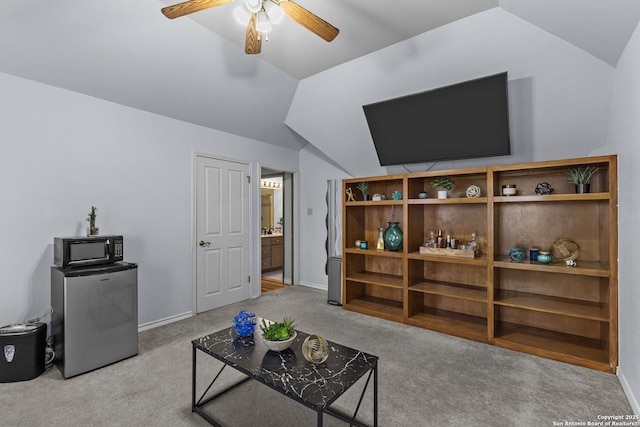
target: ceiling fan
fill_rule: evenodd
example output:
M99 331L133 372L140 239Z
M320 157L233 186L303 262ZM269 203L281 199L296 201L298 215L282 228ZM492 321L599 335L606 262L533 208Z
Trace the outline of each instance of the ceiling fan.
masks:
M285 15L328 42L332 41L338 34L338 29L291 0L239 0L240 5L235 12L235 17L247 25L245 47L245 54L257 54L261 52L262 39L268 40L268 33L271 29L271 23L277 23ZM178 4L162 8L162 12L167 18L171 19L236 1L237 0L191 0Z

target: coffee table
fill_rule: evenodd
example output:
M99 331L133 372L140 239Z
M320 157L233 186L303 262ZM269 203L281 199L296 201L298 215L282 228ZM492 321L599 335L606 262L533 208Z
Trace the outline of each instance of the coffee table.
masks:
M377 389L378 378L377 367L378 357L364 352L329 341L330 352L327 360L321 364L314 364L305 360L301 350L302 344L308 333L297 330L297 338L289 349L279 353L268 350L258 335L258 329L253 336L240 338L230 327L192 341L192 411L197 413L214 426L221 426L211 415L203 410L203 406L248 380L255 380L316 411L317 415L317 426L322 426L325 413L343 420L357 426L366 426L356 419L357 414L371 380L373 377L373 427L378 426ZM222 366L202 395L197 399L196 394L197 372L197 356L198 350L222 362ZM352 415L346 414L330 405L368 372L368 376L357 405ZM212 387L226 367L230 367L244 374L241 380L216 392ZM210 390L213 394L206 397Z

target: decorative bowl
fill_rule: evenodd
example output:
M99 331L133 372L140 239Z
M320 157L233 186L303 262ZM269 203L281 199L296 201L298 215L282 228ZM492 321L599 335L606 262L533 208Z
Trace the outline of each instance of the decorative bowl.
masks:
M540 251L538 254L537 261L541 263L546 264L550 263L552 260L552 255L548 252L544 251Z
M295 330L293 334L288 340L280 341L273 341L265 339L263 333L260 336L263 342L268 349L272 351L279 352L286 350L292 345L297 336L297 332Z

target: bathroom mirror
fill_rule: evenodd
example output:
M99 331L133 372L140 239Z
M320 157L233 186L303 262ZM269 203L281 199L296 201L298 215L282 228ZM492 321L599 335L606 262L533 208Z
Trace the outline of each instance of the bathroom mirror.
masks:
M262 188L261 191L261 228L274 228L274 216L273 214L274 208L273 204L274 200L274 189L266 189Z

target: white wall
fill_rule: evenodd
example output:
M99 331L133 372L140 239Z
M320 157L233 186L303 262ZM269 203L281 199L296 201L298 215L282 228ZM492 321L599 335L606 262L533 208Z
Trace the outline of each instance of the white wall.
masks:
M304 221L301 256L305 281L327 286L322 265L313 259L325 259L323 218L305 217L306 208L321 205L310 194L328 179L407 172L401 168L380 168L361 109L364 104L403 95L506 70L509 74L512 156L468 161L442 162L433 168L438 169L566 158L615 153L619 153L620 193L620 380L636 413L640 413L638 401L640 394L640 341L636 338L640 327L640 287L637 282L640 275L634 243L640 240L640 228L635 217L640 209L640 197L635 187L640 180L640 120L640 29L636 31L620 62L617 70L579 49L500 9L495 9L473 16L347 63L301 81L285 123L340 165L336 166L316 161L321 157L308 145L300 154L300 168L306 172L310 165L317 165L312 174L304 176L300 209Z
M0 139L0 325L22 321L40 314L49 307L53 236L74 235L84 232L86 215L93 204L98 207L97 223L102 234L116 233L125 235L125 259L139 263L139 323L144 324L191 312L192 304L192 167L194 151L252 163L255 202L252 207L256 232L254 248L259 238L258 206L259 182L258 161L288 170L298 170L298 152L152 114L72 92L0 73L0 117L2 121ZM259 251L253 251L254 277L259 277Z
M325 271L325 266L327 259L327 253L325 245L327 237L327 228L326 223L327 209L326 196L328 179L342 179L351 177L330 161L309 143L305 148L300 151L300 194L299 198L300 220L300 284L323 289L327 289L328 278Z
M614 89L611 113L611 127L609 135L609 144L612 150L619 154L619 302L620 363L619 377L636 414L640 414L640 340L637 335L640 330L640 266L638 262L638 250L636 242L640 241L640 226L638 222L638 212L640 212L640 195L636 187L640 179L640 123L640 78L640 26L637 27L621 58L614 76Z
M510 117L513 155L505 157L440 163L433 170L439 169L573 157L589 155L601 149L607 133L613 67L498 7L458 21L336 67L301 81L286 120L289 126L355 176L381 175L407 172L401 167L380 168L362 109L362 105L505 71L509 74ZM409 167L413 171L424 170L423 164Z

